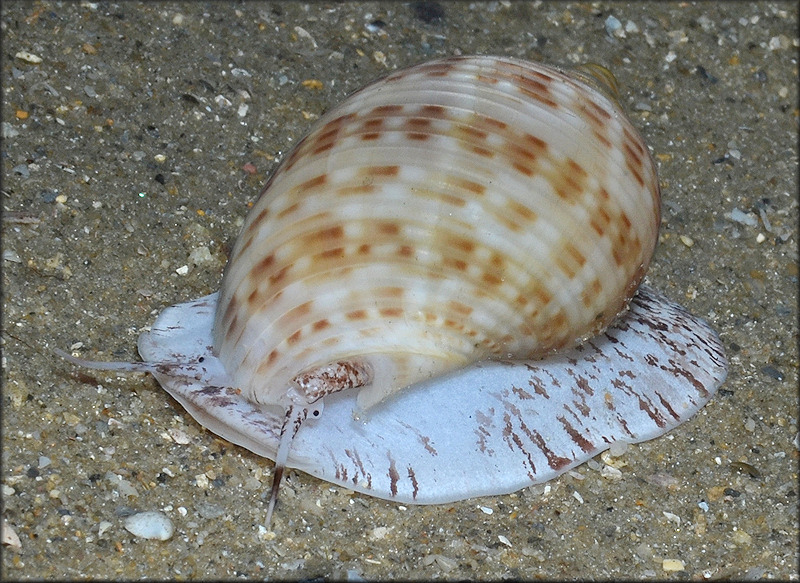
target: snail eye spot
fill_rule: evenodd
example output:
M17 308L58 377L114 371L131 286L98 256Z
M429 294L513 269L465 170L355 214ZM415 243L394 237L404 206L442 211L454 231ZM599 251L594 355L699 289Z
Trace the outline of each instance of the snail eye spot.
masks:
M198 362L200 363L204 362L205 358L206 357L199 357Z

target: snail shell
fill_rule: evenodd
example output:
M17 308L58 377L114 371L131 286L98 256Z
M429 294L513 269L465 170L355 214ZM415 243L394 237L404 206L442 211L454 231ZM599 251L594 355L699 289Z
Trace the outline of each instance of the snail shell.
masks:
M534 358L602 332L626 305L642 278L656 244L659 221L659 190L654 163L640 137L617 104L578 79L543 65L496 57L467 57L439 60L397 72L361 90L323 117L278 169L249 214L225 272L214 331L214 346L238 388L253 402L289 406L287 389L298 374L337 362L357 362L373 376L358 392L362 410L415 382L488 358Z
M247 218L227 266L220 293L166 309L138 344L145 363L82 363L104 368L149 371L201 424L228 439L276 461L268 523L285 464L372 495L412 503L436 503L514 490L555 476L617 442L650 439L687 419L709 399L725 378L727 362L717 336L706 324L651 290L641 290L626 313L653 254L659 226L659 189L654 163L643 141L599 76L571 73L517 59L479 56L446 58L398 71L362 89L324 116L276 170Z

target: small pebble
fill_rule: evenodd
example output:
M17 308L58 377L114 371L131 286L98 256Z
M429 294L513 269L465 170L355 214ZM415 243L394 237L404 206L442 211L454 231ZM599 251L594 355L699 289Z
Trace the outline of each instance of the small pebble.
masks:
M199 474L194 477L196 482L196 486L202 489L207 489L209 486L209 481L208 477L204 474Z
M374 528L370 534L371 539L379 540L384 539L388 533L388 528L383 526Z
M305 559L301 558L293 559L279 564L279 568L289 571L294 571L299 570L305 567Z
M245 481L243 485L244 489L250 491L259 490L263 487L260 481L254 477L248 477Z
M196 510L198 514L201 518L209 520L217 518L224 514L224 508L219 505L205 502L201 502L196 505Z
M662 568L664 571L671 572L682 571L685 569L684 562L680 560L676 559L664 559L662 562Z
M19 131L9 122L4 121L2 124L2 132L0 135L1 138L8 139L13 138L19 135Z
M367 581L362 576L358 569L348 569L346 573L346 581L356 581L358 582L363 581Z
M306 30L299 26L295 26L294 29L297 34L298 38L304 38L308 40L312 45L314 49L318 47L317 43L310 33Z
M112 472L107 472L105 477L117 490L121 497L138 497L138 492L131 482Z
M307 79L301 82L302 86L312 90L321 90L323 87L323 83L316 79Z
M457 567L458 563L454 559L438 554L430 554L423 557L422 562L423 566L427 566L435 564L444 571L448 572Z
M609 16L605 21L605 29L607 33L612 36L616 35L622 28L622 24L617 18L613 16Z
M638 33L639 29L636 23L630 20L628 20L625 25L625 31L628 33Z
M678 526L680 526L681 520L679 516L673 513L666 511L662 511L662 513L667 520L674 523Z
M2 525L2 529L0 533L0 538L2 545L11 547L17 549L21 549L21 541L14 528L3 519Z
M622 456L618 457L612 454L609 449L601 454L601 461L608 466L619 469L625 467L629 464Z
M200 265L206 263L212 262L213 258L208 247L204 246L200 246L200 247L193 249L189 257L190 262L196 265Z
M732 221L754 227L758 226L758 220L754 214L750 213L746 213L735 207L728 213L724 213L724 217Z
M619 457L628 452L629 444L625 442L618 441L612 443L609 448L608 453L613 457Z
M34 54L27 51L20 51L15 54L15 58L17 58L29 63L34 64L38 64L42 62L42 58Z
M604 465L601 471L601 476L606 479L613 481L621 480L623 476L621 471L618 469L610 466Z
M582 474L574 470L570 470L567 472L567 476L568 475L574 479L581 481L585 480L585 476Z
M742 530L738 530L733 533L732 537L732 541L738 545L746 546L751 544L752 538L746 531Z
M773 51L780 50L784 50L790 48L791 42L789 38L782 34L771 38L768 45L769 49Z
M183 431L179 429L175 428L170 428L167 432L169 436L174 442L178 444L185 445L191 442L190 437Z
M22 261L19 255L14 251L10 249L4 249L2 255L3 261L9 261L15 263L21 263Z
M29 178L30 174L29 168L26 164L22 164L14 167L12 170L15 174L19 174L24 178Z
M765 228L768 232L772 232L771 224L764 208L759 206L758 212L759 210L759 215Z
M174 533L174 526L171 520L167 516L160 512L154 511L148 511L129 516L125 521L124 528L134 535L141 538L164 541L170 539Z

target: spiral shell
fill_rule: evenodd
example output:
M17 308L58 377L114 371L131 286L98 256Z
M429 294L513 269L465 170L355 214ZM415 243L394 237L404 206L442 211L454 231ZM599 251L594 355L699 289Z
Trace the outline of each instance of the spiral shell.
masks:
M479 360L531 358L572 345L603 330L625 307L644 274L655 245L659 221L659 189L654 164L642 140L617 103L581 79L546 66L501 57L456 57L430 62L395 73L363 89L324 116L275 173L248 216L224 275L213 338L220 360L247 397L256 403L287 405L287 387L296 387L297 376L334 363L358 363L370 378L358 395L362 409L411 384ZM319 396L308 394L300 398L312 403Z

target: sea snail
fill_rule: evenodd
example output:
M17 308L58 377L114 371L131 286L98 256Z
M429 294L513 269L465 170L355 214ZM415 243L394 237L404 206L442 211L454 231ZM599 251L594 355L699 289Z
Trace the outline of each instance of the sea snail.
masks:
M470 56L439 59L395 72L357 92L323 116L274 173L247 218L229 260L220 292L166 309L137 343L145 363L72 362L108 369L150 371L199 423L230 441L276 461L267 518L270 522L283 469L290 466L358 491L403 503L431 504L509 492L550 479L617 443L649 440L686 420L707 402L726 377L727 363L719 338L707 324L641 284L656 243L660 218L660 195L655 166L647 148L613 96L612 78L598 67L569 72L509 57Z

